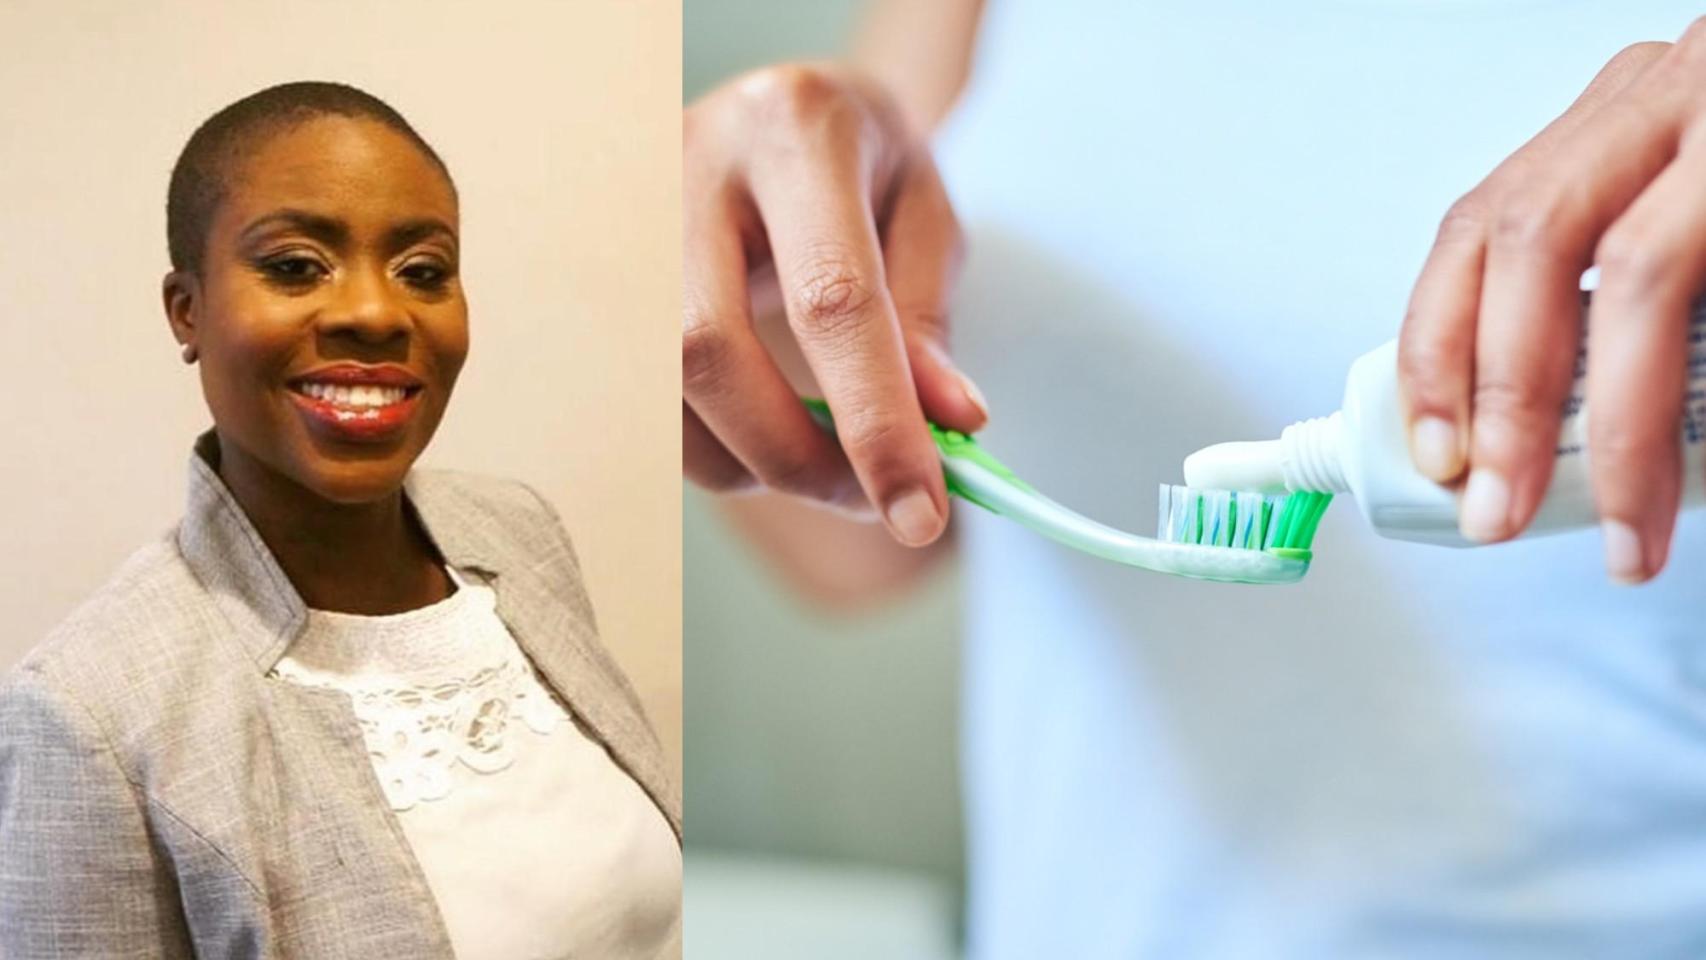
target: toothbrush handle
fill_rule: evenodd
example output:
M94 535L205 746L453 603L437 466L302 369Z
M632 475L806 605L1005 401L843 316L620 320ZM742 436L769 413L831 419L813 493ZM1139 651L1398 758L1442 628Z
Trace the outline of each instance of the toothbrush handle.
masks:
M1242 550L1166 542L1121 531L1080 515L1039 493L983 449L968 435L929 423L931 434L938 448L948 492L1077 551L1130 566L1168 574L1214 580L1257 583L1294 582L1308 570L1308 555L1282 555L1276 551ZM815 398L801 398L811 415L827 430L834 431L833 421L827 403Z

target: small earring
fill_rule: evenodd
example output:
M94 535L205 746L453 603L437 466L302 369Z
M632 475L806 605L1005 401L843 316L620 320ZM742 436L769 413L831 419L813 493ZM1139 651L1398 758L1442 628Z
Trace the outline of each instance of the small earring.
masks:
M185 364L192 364L196 362L198 355L198 351L194 343L183 344L182 353L182 359Z

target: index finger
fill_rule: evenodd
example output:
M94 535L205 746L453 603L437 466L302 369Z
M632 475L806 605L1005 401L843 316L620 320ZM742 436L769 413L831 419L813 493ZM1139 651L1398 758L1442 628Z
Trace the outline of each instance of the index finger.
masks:
M834 414L839 438L864 490L898 540L918 547L936 539L945 527L947 497L936 447L927 429L908 362L901 327L889 292L872 205L872 175L856 137L852 148L788 152L754 175L751 190L767 231L791 329Z

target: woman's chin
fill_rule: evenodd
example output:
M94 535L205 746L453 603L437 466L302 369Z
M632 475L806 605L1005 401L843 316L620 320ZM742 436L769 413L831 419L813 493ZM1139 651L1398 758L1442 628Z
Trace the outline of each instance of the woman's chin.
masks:
M406 462L330 463L312 464L298 476L298 482L321 498L334 503L349 505L375 502L388 498L401 489L409 468L412 464L412 459Z
M411 430L384 443L351 443L331 442L311 434L302 438L305 442L296 444L290 457L292 478L326 501L352 505L385 499L401 489L405 478L427 443Z

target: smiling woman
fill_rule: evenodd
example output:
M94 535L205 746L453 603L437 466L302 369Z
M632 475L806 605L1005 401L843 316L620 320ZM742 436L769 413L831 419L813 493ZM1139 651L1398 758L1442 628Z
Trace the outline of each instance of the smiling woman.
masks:
M680 801L657 742L627 681L600 643L574 550L546 500L518 482L414 467L441 421L469 349L468 305L459 276L459 198L446 164L400 115L372 95L342 84L300 82L267 88L220 110L189 138L170 180L164 310L187 363L195 363L214 426L193 447L188 511L171 536L143 550L0 682L0 956L649 957L679 947Z

